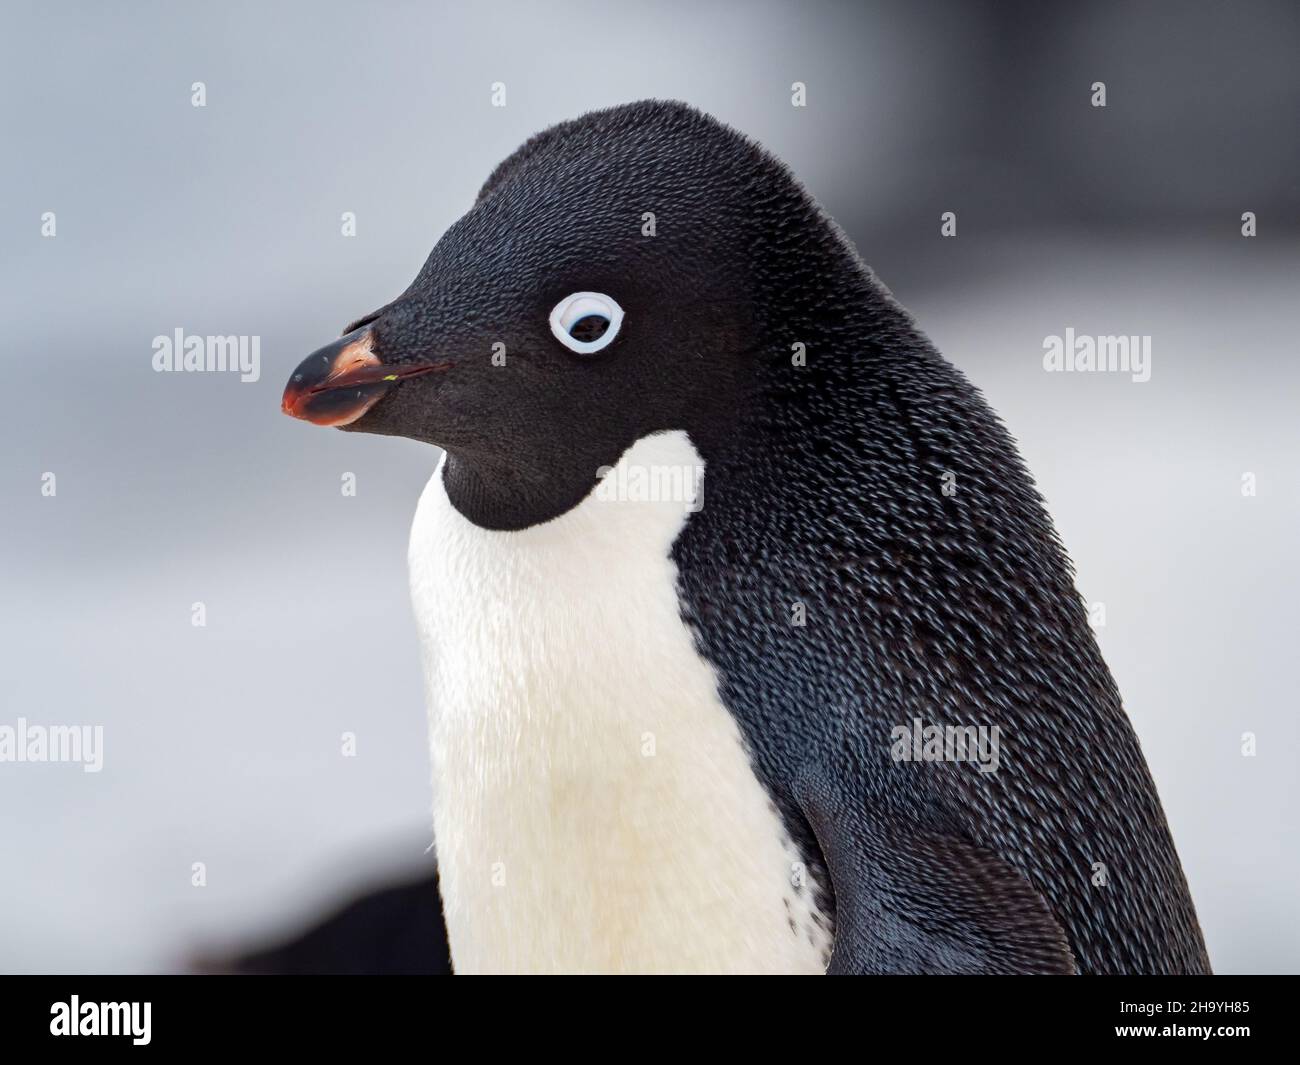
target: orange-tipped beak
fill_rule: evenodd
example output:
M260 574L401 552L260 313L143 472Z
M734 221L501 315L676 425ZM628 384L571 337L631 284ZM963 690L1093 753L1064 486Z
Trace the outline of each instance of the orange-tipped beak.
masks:
M285 388L282 403L283 413L318 425L340 427L359 420L397 381L446 368L440 365L409 365L401 367L385 365L372 350L374 334L368 325L352 331L307 357L297 368Z

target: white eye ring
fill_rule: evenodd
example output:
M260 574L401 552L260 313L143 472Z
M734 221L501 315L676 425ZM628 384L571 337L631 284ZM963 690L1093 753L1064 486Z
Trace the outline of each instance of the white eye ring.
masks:
M600 292L574 292L560 301L552 310L549 320L552 333L566 347L578 354L592 354L599 351L612 342L619 333L624 314L619 304L612 298ZM571 331L578 322L593 316L603 317L608 324L602 334L594 340L584 341L573 336Z

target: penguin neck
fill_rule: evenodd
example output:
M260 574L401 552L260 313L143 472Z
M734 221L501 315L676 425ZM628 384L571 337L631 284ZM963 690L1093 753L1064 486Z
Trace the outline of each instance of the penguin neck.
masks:
M674 555L687 569L770 567L804 575L809 588L826 573L805 569L808 559L838 558L833 574L864 574L879 587L905 589L907 604L926 603L929 618L950 617L954 629L966 624L965 606L999 622L988 627L1011 643L1018 614L1004 605L1032 596L1033 610L1051 614L1055 630L1071 636L1070 647L1108 682L1053 524L1009 433L976 388L932 346L911 317L830 225L805 269L787 259L767 272L773 280L761 333L763 358L745 412L730 434L697 442L705 465L706 505L685 527ZM928 571L960 575L966 599L953 596L947 579L917 578ZM1114 689L1097 680L1097 700L1115 702ZM883 601L864 608L899 613L898 604Z
M938 354L907 312L865 264L830 220L819 216L808 224L817 237L796 249L778 246L764 255L755 353L741 373L748 379L741 391L746 398L734 419L728 411L715 419L713 438L700 440L706 460L715 466L723 459L748 469L758 467L765 452L780 455L780 465L839 450L842 458L856 464L868 458L863 449L869 438L913 429L907 411L891 399L900 392L926 406L936 404L948 416L984 422L992 415L979 403L959 409L945 405L941 397L969 387L960 373Z
M536 455L524 465L515 459L507 461L494 456L449 449L442 470L443 483L449 502L467 520L482 528L497 531L517 531L549 521L578 505L591 492L597 460L582 464L548 460L548 456Z

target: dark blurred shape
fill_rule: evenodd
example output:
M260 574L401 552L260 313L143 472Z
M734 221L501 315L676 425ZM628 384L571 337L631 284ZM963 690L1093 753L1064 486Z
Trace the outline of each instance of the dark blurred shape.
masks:
M249 975L451 975L451 964L436 876L432 876L362 896L297 937L273 947L239 957L230 964L218 968Z

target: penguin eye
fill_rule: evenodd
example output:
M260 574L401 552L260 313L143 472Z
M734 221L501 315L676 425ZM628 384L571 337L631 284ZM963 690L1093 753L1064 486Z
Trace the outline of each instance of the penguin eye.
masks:
M614 340L620 330L623 318L623 310L615 300L604 294L593 292L576 292L564 298L552 310L549 321L552 333L566 347L578 354L591 354L601 350Z

